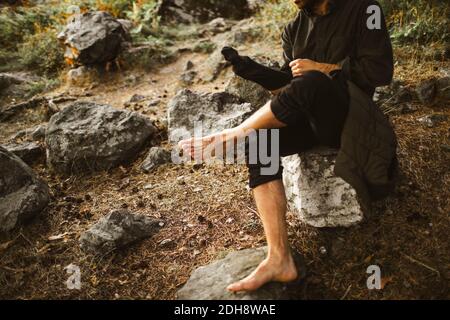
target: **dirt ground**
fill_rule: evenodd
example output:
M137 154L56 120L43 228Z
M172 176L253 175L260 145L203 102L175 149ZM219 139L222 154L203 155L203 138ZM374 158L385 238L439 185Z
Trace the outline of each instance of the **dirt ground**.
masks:
M264 234L247 183L247 173L243 166L164 165L150 174L141 173L139 167L146 153L144 149L135 162L109 171L81 176L62 177L49 172L42 163L33 167L49 184L53 199L48 208L29 224L0 238L0 299L173 299L195 268L222 257L229 251L265 245ZM427 128L416 120L422 116L432 113L450 114L448 105L437 103L432 106L418 106L418 110L408 114L394 112L390 116L399 138L399 157L402 173L401 183L392 197L378 204L362 224L352 228L318 229L301 224L292 213L288 214L290 240L295 248L304 253L308 263L308 277L299 297L305 299L448 299L450 274L449 243L450 153L441 147L449 144L449 119L433 128ZM107 103L122 109L133 94L141 94L162 100L158 108L136 107L154 121L165 116L167 103L180 87L177 80L188 59L196 65L206 58L204 54L186 53L174 62L146 74L131 70L106 75L105 82L86 88L63 86L51 94L65 93L79 99ZM126 249L104 257L93 257L80 251L78 241L80 233L114 208L128 208L132 211L163 219L166 225L159 233ZM419 65L405 62L398 65L396 77L406 80L419 76L426 77L449 64L445 62ZM41 122L43 117L30 111L29 115L19 120L4 124L0 134L0 143L5 141L9 134ZM366 268L371 265L380 265L383 281L381 290L368 290L366 286ZM64 268L71 263L81 268L82 290L70 290L65 286L68 275ZM230 69L212 83L195 83L191 90L210 91L221 90L231 74ZM169 238L168 245L159 244ZM134 74L133 83L128 80Z

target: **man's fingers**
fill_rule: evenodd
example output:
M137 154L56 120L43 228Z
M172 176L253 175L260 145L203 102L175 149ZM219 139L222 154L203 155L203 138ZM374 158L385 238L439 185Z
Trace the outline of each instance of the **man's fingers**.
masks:
M298 64L301 60L302 59L298 59L291 61L289 65L291 67L292 67Z

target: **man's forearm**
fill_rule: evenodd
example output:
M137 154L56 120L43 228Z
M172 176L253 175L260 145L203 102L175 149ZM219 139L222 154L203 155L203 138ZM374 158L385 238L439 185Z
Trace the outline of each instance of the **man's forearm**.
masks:
M328 74L332 72L333 71L341 69L339 65L335 64L331 64L321 63L319 65L319 71L324 72L322 73Z

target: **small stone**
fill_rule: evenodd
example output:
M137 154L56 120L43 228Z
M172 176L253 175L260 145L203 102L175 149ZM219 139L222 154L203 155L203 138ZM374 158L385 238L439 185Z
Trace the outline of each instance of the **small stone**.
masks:
M173 240L171 239L166 239L162 240L159 244L161 245L159 246L165 246L169 245L173 243Z
M161 102L161 100L159 99L154 99L156 100L151 100L147 105L147 107L153 107L158 106Z
M129 102L131 103L135 103L140 102L146 99L146 97L142 95L138 94L134 94L130 99Z
M194 66L193 62L189 60L188 62L187 60L186 67L185 65L184 71L188 71L194 68Z
M448 117L448 115L442 114L431 114L433 115L429 115L419 118L418 121L422 123L427 126L427 127L432 128L441 123L447 121Z
M193 70L190 70L185 72L181 75L180 80L184 85L192 85L194 81L198 74L197 72Z
M322 245L319 249L320 254L325 255L327 254L327 249L323 246Z
M149 152L147 156L141 166L142 171L146 173L148 173L155 169L161 165L168 163L171 161L171 152L168 151L160 147L152 147Z
M433 102L433 101L436 96L436 79L431 79L423 81L417 86L416 90L417 96L420 101L425 104L429 104Z
M113 210L106 216L102 218L88 230L83 233L80 238L80 244L82 249L88 252L100 254L105 254L117 249L122 248L138 240L149 237L158 232L163 225L161 220L156 219L142 215L133 214L126 210Z

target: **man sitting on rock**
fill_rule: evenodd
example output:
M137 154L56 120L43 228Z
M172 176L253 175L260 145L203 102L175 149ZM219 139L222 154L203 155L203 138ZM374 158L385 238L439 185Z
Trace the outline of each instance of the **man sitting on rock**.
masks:
M242 57L233 48L223 48L224 58L230 61L236 74L261 85L274 93L274 98L239 126L207 137L184 140L179 143L184 152L194 158L212 156L208 150L214 150L211 146L222 146L249 135L251 131L266 129L279 130L279 155L285 156L301 152L320 145L340 148L335 169L336 173L353 186L361 198L372 200L386 196L391 189L396 160L395 156L396 144L395 135L389 123L371 100L376 87L389 84L393 75L393 60L391 43L381 9L376 1L366 0L293 0L300 10L296 18L285 27L282 37L285 65L279 70L274 70L261 65L247 57ZM282 167L274 174L267 175L261 174L261 169L271 165L258 160L257 163L248 163L250 183L267 239L269 249L267 258L245 279L229 285L228 291L254 291L268 282L293 282L300 274L289 245L285 218L287 207L282 178ZM269 138L266 144L270 149L271 143Z

